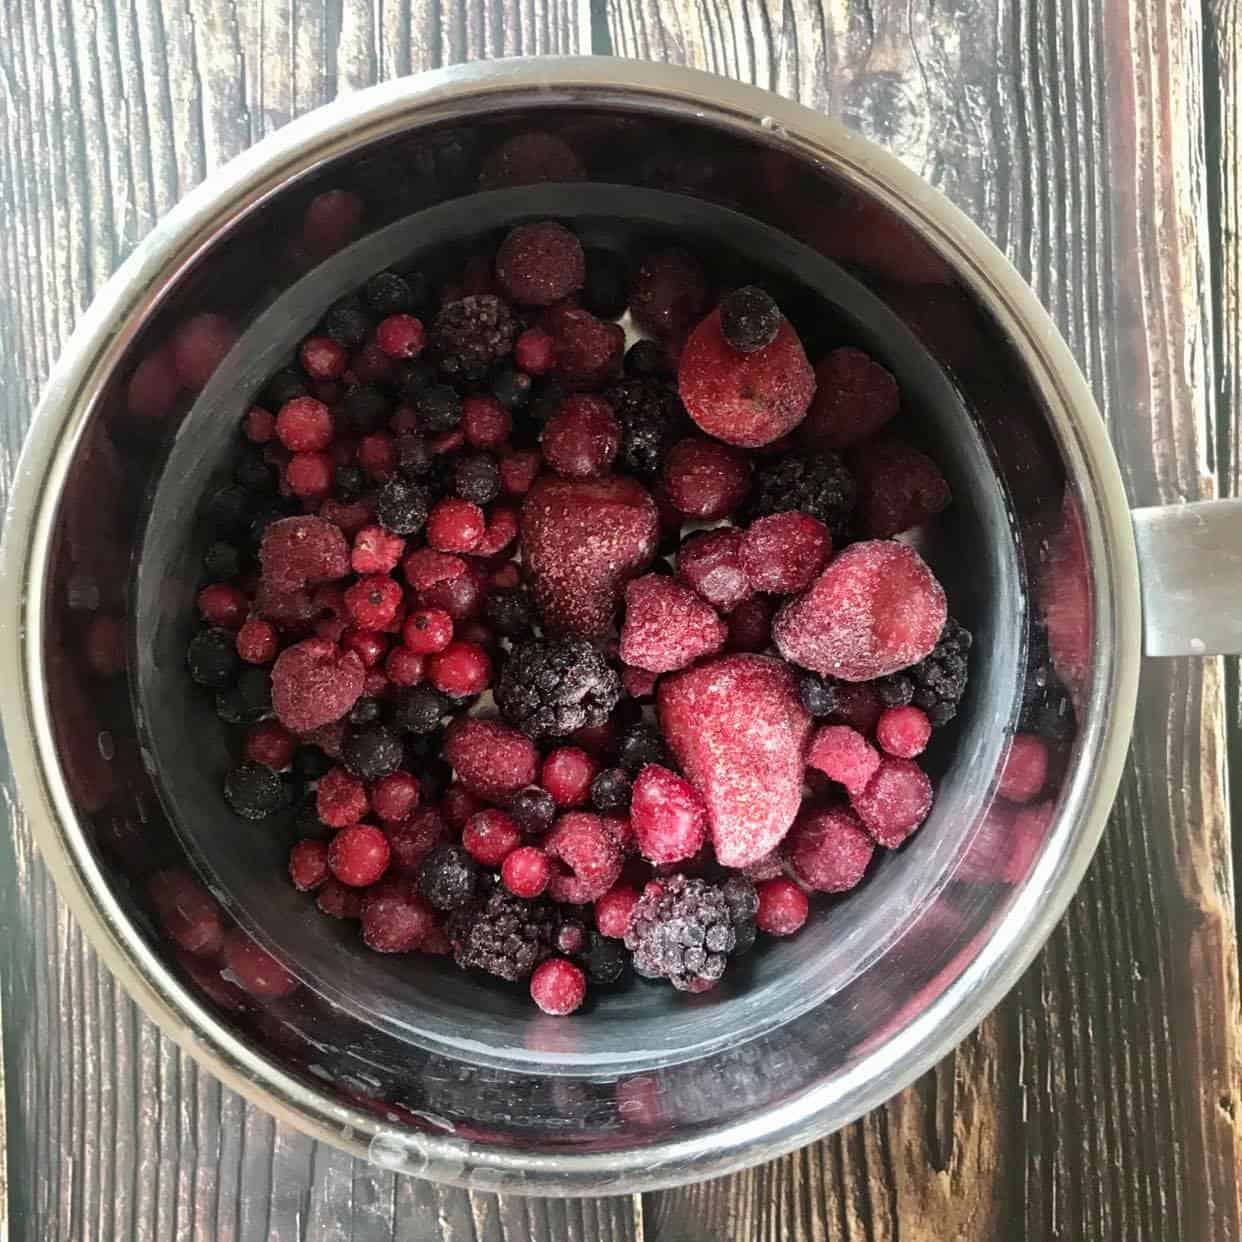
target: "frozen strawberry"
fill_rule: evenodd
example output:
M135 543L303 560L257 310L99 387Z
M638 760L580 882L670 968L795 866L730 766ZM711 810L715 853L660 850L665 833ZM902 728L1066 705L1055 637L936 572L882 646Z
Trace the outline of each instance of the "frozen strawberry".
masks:
M549 221L519 225L511 230L499 247L495 263L495 274L501 290L511 301L532 306L549 306L564 299L582 286L586 271L585 254L578 238L561 224Z
M700 262L683 250L671 249L650 254L640 263L630 290L629 305L634 321L642 328L665 341L680 341L706 311L710 303L707 279Z
M870 538L884 539L924 523L945 509L952 499L949 487L938 467L930 458L904 442L891 437L879 437L860 445L848 455L848 462L858 486L858 513L861 519L863 533Z
M350 548L340 527L314 514L284 518L273 522L264 530L260 546L259 556L264 584L278 592L293 592L311 584L330 581L343 577L350 572Z
M851 792L851 804L866 829L877 843L891 849L898 846L921 825L931 808L934 793L929 779L915 761L885 756L863 792Z
M678 374L679 395L692 419L707 433L736 446L759 447L775 441L798 425L805 415L815 389L815 377L797 335L787 321L783 321L773 343L749 355L731 349L721 334L719 311L713 311L692 332L681 355Z
M467 790L489 801L501 801L536 781L539 768L539 752L531 740L517 730L498 721L462 716L452 723L445 735L444 755Z
M840 805L805 811L800 815L786 840L785 847L795 874L807 886L818 891L840 893L855 887L861 881L876 847L858 817L847 805Z
M1044 741L1034 734L1018 733L1012 739L997 789L999 796L1010 802L1023 803L1032 801L1041 791L1047 778L1048 762L1048 752Z
M587 310L560 305L547 314L545 326L555 341L555 376L571 389L586 390L601 388L619 377L625 344L624 330L618 324L598 319Z
M1050 542L1039 569L1038 594L1047 630L1049 647L1054 668L1069 690L1076 709L1081 709L1090 669L1091 613L1090 583L1081 518L1072 494L1067 491L1064 498L1061 523Z
M709 521L724 517L739 505L749 491L751 468L747 456L735 448L698 436L681 439L670 451L664 465L663 478L668 500L680 514Z
M554 900L579 905L593 901L608 892L621 875L623 856L614 836L600 815L577 811L560 816L542 843L543 852L563 866L553 872L547 891Z
M625 663L657 674L685 667L704 656L714 654L723 648L728 628L713 609L693 591L664 575L652 574L631 581L627 586L625 617L621 633L621 658Z
M658 539L658 517L654 501L640 483L626 476L597 481L579 481L545 478L538 481L526 497L520 519L521 551L543 619L550 629L590 638L605 634L613 619L625 582L645 570L655 557Z
M692 535L682 544L677 556L677 574L681 580L715 608L728 613L752 594L752 589L742 568L740 551L743 532L725 527Z
M784 663L769 657L745 654L722 657L661 679L657 694L658 714L664 736L687 777L704 798L717 859L723 866L741 868L768 854L784 838L800 807L804 763L803 755L811 720L799 703L795 675Z
M321 638L310 638L285 649L276 659L272 672L272 697L273 711L282 724L294 732L303 733L342 718L362 694L365 675L363 663L353 651L340 651L336 645Z
M544 131L526 131L504 140L484 157L479 175L479 187L484 190L549 182L580 181L586 179L586 172L576 153L560 138Z
M758 518L744 534L739 549L740 564L752 588L763 593L789 594L806 588L827 562L831 549L831 534L824 524L808 514L793 510Z
M897 382L891 373L860 350L848 346L831 351L815 368L816 392L799 433L808 445L815 448L843 449L860 442L875 433L898 412L900 400Z
M807 764L844 786L851 794L863 792L880 765L881 757L861 733L846 725L828 725L816 730L807 753Z
M793 599L777 613L771 633L784 658L819 673L852 682L869 680L893 673L924 658L933 650L948 617L945 593L931 571L912 548L892 541L868 541L850 545L837 555L804 594Z

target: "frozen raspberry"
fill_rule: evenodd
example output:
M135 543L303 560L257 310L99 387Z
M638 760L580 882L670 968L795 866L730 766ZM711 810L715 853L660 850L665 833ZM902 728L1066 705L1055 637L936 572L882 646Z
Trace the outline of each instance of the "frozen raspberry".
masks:
M390 843L392 869L408 876L414 875L432 849L446 841L448 833L445 823L434 808L429 807L418 810L404 820L383 826Z
M452 619L448 613L441 609L415 609L408 615L403 628L403 642L413 651L423 654L429 654L444 650L453 639L454 628Z
M404 771L393 771L379 778L371 792L371 802L376 814L387 823L404 820L414 811L419 799L419 783L413 775Z
M887 708L880 716L875 729L877 742L885 752L899 758L912 759L924 750L930 737L932 727L926 713L914 706Z
M385 953L407 952L420 947L435 927L435 912L414 890L408 879L394 877L383 880L371 888L363 897L361 913L361 927L364 943L373 951Z
M1032 734L1018 733L1012 739L997 789L999 796L1012 803L1026 803L1035 799L1043 788L1047 778L1048 762L1048 750L1043 740Z
M287 402L278 413L275 426L276 434L283 446L293 453L310 452L326 449L331 443L334 433L333 419L327 407L311 396L302 396Z
M851 804L866 829L877 843L887 848L894 849L917 829L926 817L932 805L933 793L931 782L919 766L912 760L884 756L875 774L861 793L851 793Z
M533 306L549 306L564 299L583 285L586 269L584 250L577 237L568 229L555 221L520 225L511 230L499 247L495 262L495 273L502 292L513 302Z
M785 848L795 873L804 884L817 891L840 893L855 887L861 880L873 856L875 845L855 813L845 804L805 811L798 818L785 843Z
M681 354L678 376L679 393L689 415L705 432L731 444L754 448L769 444L792 430L803 419L815 388L814 375L797 335L787 321L783 321L772 344L747 355L733 350L722 337L718 310L707 316L691 334Z
M932 460L908 444L891 437L879 437L859 445L849 456L848 462L858 484L858 508L863 534L870 538L885 539L927 522L947 507L951 500L951 493L942 473Z
M543 131L527 131L510 137L491 150L483 159L479 175L479 187L484 190L551 182L583 181L587 173L577 155L561 138Z
M727 445L696 436L683 439L673 446L665 461L663 476L669 500L679 512L691 517L709 521L725 517L740 505L748 492L750 480L750 464L746 455Z
M383 319L376 328L376 344L387 357L402 359L413 359L422 353L426 343L426 334L422 322L410 314L396 314Z
M352 240L359 230L363 216L363 202L357 195L342 188L322 192L311 200L303 215L302 226L302 242L308 252L319 259L334 253Z
M492 683L492 661L486 650L476 643L454 640L444 649L429 656L426 663L427 678L439 691L457 698L479 694Z
M742 532L728 527L693 534L683 543L677 554L677 576L713 607L728 613L753 592L741 565Z
M532 974L530 982L530 995L542 1013L554 1016L567 1016L579 1008L585 996L586 988L585 976L580 968L564 958L551 958L538 966Z
M335 879L348 886L358 888L368 886L378 881L387 869L390 858L390 848L387 838L379 828L365 824L355 824L337 831L329 847L329 866Z
M437 551L453 553L468 553L476 548L483 536L486 524L486 517L478 506L467 501L454 498L447 498L437 503L428 517L426 533L428 544Z
M344 596L345 606L354 624L363 629L382 631L393 621L403 600L403 593L399 584L386 574L376 573L362 576L347 589Z
M522 846L507 853L501 865L501 879L505 887L516 896L527 899L538 897L546 890L552 874L552 865L546 854L539 848L532 846Z
M628 664L657 674L686 667L706 655L714 654L723 648L727 631L724 623L710 606L690 589L663 575L652 574L631 581L626 588L625 617L621 633L621 659Z
M143 419L158 419L167 414L176 400L182 387L172 346L168 343L149 354L140 362L132 375L127 389L126 404L129 413Z
M390 574L401 561L405 547L405 540L376 524L362 528L354 537L351 558L352 569L359 574Z
M282 771L290 766L295 748L295 741L292 735L276 721L266 721L256 725L248 732L244 747L244 755L249 761L263 765L275 771Z
M556 473L566 478L585 479L601 477L607 473L620 449L621 429L609 405L603 398L589 395L576 395L568 398L546 425L541 442L544 458Z
M308 515L280 519L265 527L260 545L259 557L264 583L279 592L294 592L310 584L336 580L349 573L350 563L349 546L339 527L320 517Z
M226 934L224 944L224 957L226 968L233 980L251 995L264 1000L275 1000L289 995L299 987L297 980L284 966L240 929L233 929Z
M648 332L666 341L679 341L704 314L709 304L708 283L701 264L684 250L672 249L650 254L640 263L630 289L629 304L635 322Z
M796 681L790 668L775 659L750 654L720 657L661 679L656 697L663 734L691 784L700 792L707 807L709 827L718 861L725 867L741 868L770 852L786 833L801 804L804 748L811 720L798 701Z
M543 849L550 858L562 864L567 870L554 871L549 884L549 895L558 902L579 905L596 900L612 887L620 876L623 859L615 838L600 816L576 810L562 816L555 823L543 842Z
M545 326L554 338L556 350L556 362L553 373L567 387L578 390L591 390L603 387L619 378L625 343L624 331L618 324L598 319L586 310L566 306L554 308L548 315Z
M816 392L799 433L807 444L815 448L844 449L859 443L874 434L897 413L900 401L896 380L888 371L860 350L850 347L832 350L815 368Z
M197 600L198 609L204 621L211 625L219 626L232 630L239 630L245 618L248 602L244 594L233 584L217 583L209 586L199 593Z
M305 500L314 500L324 498L332 486L335 463L329 454L321 452L296 453L285 467L285 481L293 494Z
M947 614L944 590L917 553L908 546L887 540L852 544L835 557L805 593L786 604L775 617L773 634L777 647L788 660L819 673L853 682L881 677L912 665L932 652L944 626Z
M758 929L771 935L782 936L792 935L804 925L809 912L809 903L805 894L797 884L783 877L777 877L760 882L757 887L759 902L754 921Z
M331 643L319 638L310 638L287 648L276 658L271 677L273 710L281 723L296 733L305 733L319 726L338 720L348 712L363 691L364 665L355 653L341 650Z
M460 376L465 379L480 379L511 350L517 331L516 321L506 303L492 294L485 293L465 297L446 303L437 314L430 338L441 371L450 376Z
M831 552L831 535L823 523L804 513L789 511L757 519L744 534L739 553L740 562L754 591L789 595L807 587L825 565Z
M164 931L172 941L187 953L208 956L218 953L224 942L224 927L223 912L219 904L195 877L182 867L174 867L154 873L149 883L148 892Z
M860 733L846 725L828 725L816 730L807 752L807 764L845 786L851 794L862 792L880 765L881 757Z
M522 371L535 376L542 375L551 370L555 362L556 352L555 340L548 332L538 326L527 330L519 335L515 343L513 354L515 364Z
M742 601L732 612L728 619L727 649L736 652L760 652L770 644L773 605L764 597L756 596Z
M473 858L482 865L489 868L498 868L509 854L521 845L521 833L514 819L503 811L493 808L488 808L471 815L465 824L462 835L462 845ZM518 894L532 896L537 894Z
M535 482L542 464L542 456L536 451L521 451L502 457L499 464L502 488L506 495L517 497L525 495Z
M465 787L482 798L500 802L536 781L539 757L536 747L524 734L499 722L464 716L452 723L445 736L444 755Z
M576 481L547 478L539 480L527 495L520 518L522 555L529 571L532 588L545 623L551 630L591 638L605 634L611 624L625 581L647 569L657 552L658 516L653 499L637 481L622 476L598 481Z
M611 939L623 940L629 927L633 911L639 899L639 893L634 887L620 883L596 900L594 908L595 923L600 934Z
M231 322L222 315L206 312L197 315L180 325L174 333L171 342L174 363L179 380L185 388L198 390L204 386L236 342L237 333Z
M584 807L590 800L591 786L599 770L599 765L587 752L577 747L567 746L552 750L544 760L541 768L540 782L560 808Z
M426 548L419 548L408 554L402 564L402 570L409 584L418 592L434 585L450 581L466 574L468 566L462 558Z
M332 769L320 779L316 792L317 813L321 822L330 827L343 828L361 821L369 809L369 801L363 782L350 774L343 768L337 767Z
M706 836L707 814L703 799L689 783L666 768L652 764L643 768L634 782L630 805L630 821L633 827L639 852L650 861L658 864L676 862L695 857Z
M359 891L330 878L317 892L316 904L321 913L335 918L347 920L358 920L361 915L363 896Z
M322 886L329 878L328 856L329 850L326 842L313 839L303 839L296 843L290 853L288 868L291 881L298 890L305 892L311 892Z
M758 286L750 285L736 289L723 299L720 306L721 335L730 347L743 354L753 353L768 346L775 340L782 321L782 316L778 306L769 294Z

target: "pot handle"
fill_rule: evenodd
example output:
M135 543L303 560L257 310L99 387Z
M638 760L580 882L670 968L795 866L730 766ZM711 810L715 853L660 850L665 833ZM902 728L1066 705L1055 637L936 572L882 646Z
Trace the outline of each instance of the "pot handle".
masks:
M1139 561L1144 622L1144 648L1147 655L1161 657L1242 653L1242 499L1224 499L1134 510L1132 514Z

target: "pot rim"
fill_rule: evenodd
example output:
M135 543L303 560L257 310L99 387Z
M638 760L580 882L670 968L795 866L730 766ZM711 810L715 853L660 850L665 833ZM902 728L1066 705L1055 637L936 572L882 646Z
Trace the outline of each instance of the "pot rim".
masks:
M286 126L229 162L164 217L98 293L65 346L34 416L13 483L1 556L7 591L0 594L0 714L20 799L59 891L110 970L162 1031L246 1099L304 1132L376 1164L466 1187L530 1194L613 1194L660 1188L718 1175L785 1153L853 1120L894 1095L958 1044L1008 992L1049 935L1086 871L1120 781L1134 716L1141 646L1138 566L1130 517L1117 462L1088 386L1047 312L1003 254L961 211L892 155L824 116L759 88L695 70L602 57L552 57L461 65L388 82L325 105ZM757 1116L628 1149L547 1153L395 1130L374 1114L351 1108L282 1070L231 1032L175 978L116 900L80 827L60 772L43 685L43 592L55 513L68 470L104 382L152 310L217 232L297 177L362 143L485 108L569 103L685 116L818 162L896 211L945 257L1020 353L1047 410L1080 498L1094 609L1092 687L1079 736L1079 753L1041 857L967 967L916 1019L840 1074Z

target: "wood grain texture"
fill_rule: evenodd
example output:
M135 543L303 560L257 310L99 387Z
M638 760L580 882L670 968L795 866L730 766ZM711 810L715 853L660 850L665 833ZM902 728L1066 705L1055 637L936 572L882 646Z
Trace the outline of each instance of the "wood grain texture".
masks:
M921 1083L845 1132L774 1165L709 1184L646 1198L647 1234L652 1238L871 1239L1233 1239L1242 1236L1237 1180L1242 1143L1238 1125L1240 1039L1235 911L1227 798L1223 662L1176 661L1146 666L1132 757L1099 857L1069 913L1017 992L979 1031ZM615 0L607 8L612 43L621 54L675 59L770 86L832 111L892 150L961 205L997 240L1053 313L1097 394L1137 505L1210 497L1218 491L1202 78L1203 29L1196 6L1078 0L791 6L749 0L724 7L677 1ZM1227 334L1222 381L1234 412L1224 428L1237 441L1237 167L1226 166L1220 199L1226 223L1219 265L1227 269L1219 333ZM1221 138L1234 142L1237 100L1236 24L1231 4L1212 16L1221 55Z

